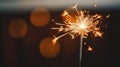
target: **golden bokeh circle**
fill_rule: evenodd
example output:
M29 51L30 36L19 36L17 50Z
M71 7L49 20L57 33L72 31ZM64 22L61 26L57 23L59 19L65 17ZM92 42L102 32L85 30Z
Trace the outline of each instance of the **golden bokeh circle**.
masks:
M22 19L15 19L11 21L8 27L8 31L10 35L14 38L19 38L23 37L26 33L28 28L26 22Z
M57 42L54 44L52 40L54 39L50 37L46 37L48 38L44 38L40 43L39 48L41 54L45 57L49 58L53 58L57 56L59 54L60 50L60 46L59 42Z
M37 8L33 10L30 17L31 22L34 26L41 27L42 27L48 24L50 19L50 15L48 10L45 8Z

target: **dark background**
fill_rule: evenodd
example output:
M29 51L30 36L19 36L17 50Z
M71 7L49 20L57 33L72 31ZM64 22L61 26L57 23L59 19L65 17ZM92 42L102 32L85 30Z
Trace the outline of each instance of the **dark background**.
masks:
M52 35L49 33L53 32L50 28L53 26L51 22L47 25L39 28L32 25L30 20L30 16L32 9L31 10L25 11L1 11L0 14L1 35L0 51L1 53L0 57L1 65L0 67L78 67L79 63L79 37L75 39L72 40L69 35L66 36L60 39L59 41L61 45L61 50L59 54L54 58L47 58L41 55L38 48L40 41L44 38ZM102 38L99 38L89 37L86 39L83 40L87 42L95 49L91 52L88 52L86 49L87 46L83 46L83 54L82 63L82 67L119 67L120 59L120 43L119 45L120 38L119 40L120 34L120 25L119 27L120 21L120 10L118 9L103 10L93 10L91 11L103 14L110 14L110 18L104 23L107 24L107 28L103 29L104 34ZM11 20L16 18L20 18L24 19L27 23L28 27L28 31L26 35L23 38L17 39L12 38L8 33L8 25ZM49 9L51 15L51 19L54 18L56 22L60 22L62 21L61 16L60 16L63 10L64 9L58 10L53 10Z

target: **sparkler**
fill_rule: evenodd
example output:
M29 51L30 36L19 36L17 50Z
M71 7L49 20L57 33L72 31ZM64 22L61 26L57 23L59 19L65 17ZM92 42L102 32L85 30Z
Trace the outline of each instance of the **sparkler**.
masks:
M82 55L83 40L85 38L87 38L88 34L91 33L96 37L102 37L102 33L103 34L100 30L101 26L99 25L102 19L102 16L98 14L94 14L94 15L89 13L89 11L83 10L79 10L77 9L77 5L76 5L70 9L75 10L75 14L76 13L74 17L69 14L69 12L67 12L67 10L64 11L62 15L63 19L64 19L64 23L54 23L60 27L54 27L50 29L54 30L58 30L60 33L61 31L65 32L65 33L57 37L54 38L56 39L53 39L54 44L58 39L59 39L64 36L68 34L71 35L72 39L74 39L76 37L80 36L80 58L79 56L80 61L79 66L81 67ZM92 49L89 45L88 51L92 51Z

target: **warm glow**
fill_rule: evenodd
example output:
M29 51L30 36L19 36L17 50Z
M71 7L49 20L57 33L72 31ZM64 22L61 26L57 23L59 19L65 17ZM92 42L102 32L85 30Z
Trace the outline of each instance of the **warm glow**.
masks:
M59 27L54 27L50 29L54 30L58 30L60 33L61 31L65 33L59 36L54 39L53 40L54 43L60 38L68 34L72 37L73 40L75 37L80 37L80 52L79 56L80 54L79 60L80 58L80 62L79 66L80 65L79 67L81 67L82 56L82 52L83 44L87 45L86 44L86 43L83 42L83 39L88 37L89 35L93 36L94 34L94 37L102 37L101 27L103 27L99 24L102 22L103 18L101 15L97 14L90 14L89 11L83 10L79 10L77 9L77 5L73 6L73 7L69 9L64 11L62 15L62 16L64 23L57 23L55 24ZM94 49L89 46L88 49L88 51L92 51ZM96 3L94 6L97 7Z
M39 49L41 53L44 57L50 58L54 58L55 57L59 54L60 50L60 46L59 41L58 43L55 39L53 42L53 38L49 37L45 38L40 42Z
M102 37L102 34L104 33L99 32L95 32L95 37Z
M84 42L84 46L85 45L88 43Z
M61 15L64 16L68 15L67 11L63 11L65 12Z
M42 27L48 24L49 23L50 15L48 10L44 8L37 8L33 10L30 17L31 22L34 26L41 27Z
M20 38L24 36L27 32L28 27L27 26L26 22L22 19L15 19L11 21L8 27L8 31L11 37L12 36L14 38Z
M53 42L53 46L56 44L57 38L55 38L51 41Z
M91 52L92 50L93 52L93 48L89 46L88 45L88 49L87 50Z
M86 27L87 26L83 23L78 26L82 29L85 29Z
M74 14L74 16L71 16L70 12L69 14L70 11L67 12L66 9L63 13L62 16L64 20L64 23L57 23L55 24L61 26L57 28L51 28L54 29L59 30L59 33L61 31L65 31L63 32L68 33L69 31L69 35L70 34L72 38L74 38L80 35L82 35L83 38L86 38L87 37L89 33L91 33L96 37L97 36L101 37L102 35L102 33L100 31L100 26L98 26L102 19L102 16L98 14L92 14L94 15L90 14L89 15L89 11L84 11L82 10L78 11L76 5L75 6L70 9L70 10L74 10L74 13L72 15ZM73 19L75 19L74 23L73 20Z

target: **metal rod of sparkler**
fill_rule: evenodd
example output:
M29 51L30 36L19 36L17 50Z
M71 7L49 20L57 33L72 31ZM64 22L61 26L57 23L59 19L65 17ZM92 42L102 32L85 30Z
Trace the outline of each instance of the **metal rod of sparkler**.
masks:
M82 53L83 41L83 35L81 35L80 40L80 52L79 56L80 54L79 61L79 67L82 67Z

